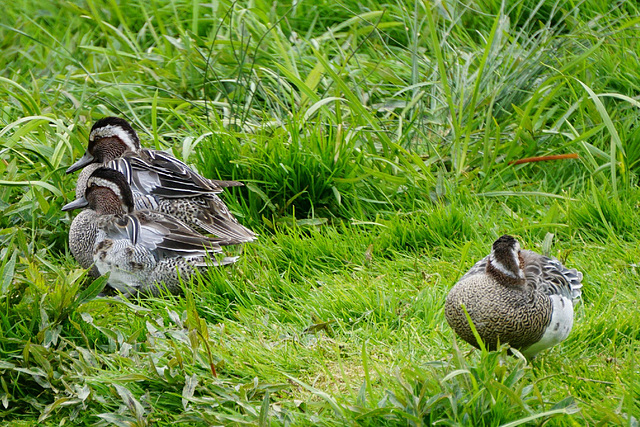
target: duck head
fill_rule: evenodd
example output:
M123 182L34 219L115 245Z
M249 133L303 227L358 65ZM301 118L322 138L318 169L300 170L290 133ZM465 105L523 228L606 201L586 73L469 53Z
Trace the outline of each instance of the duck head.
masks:
M518 241L513 237L509 235L503 235L494 242L487 264L487 273L495 277L501 283L506 285L517 286L525 284L524 266L524 262L520 252L520 246Z
M140 143L136 132L126 120L118 117L106 117L95 122L90 132L88 148L82 158L69 167L66 172L68 174L83 168L92 163L97 163L101 164L110 161L119 157L126 151L132 151L137 152L140 148Z
M134 208L134 202L132 190L123 174L115 170L104 167L99 167L91 174L87 180L84 195L62 207L63 212L81 208L88 207L100 214L125 214L133 212Z

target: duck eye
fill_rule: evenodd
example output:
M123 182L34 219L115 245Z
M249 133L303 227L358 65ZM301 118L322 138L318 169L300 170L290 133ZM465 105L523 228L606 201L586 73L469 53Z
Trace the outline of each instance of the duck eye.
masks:
M91 187L95 187L98 185L94 182L90 182L89 185L90 189Z

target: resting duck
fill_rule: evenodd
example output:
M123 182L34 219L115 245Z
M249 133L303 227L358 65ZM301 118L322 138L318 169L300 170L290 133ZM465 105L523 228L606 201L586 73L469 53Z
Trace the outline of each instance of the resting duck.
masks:
M81 266L95 268L94 275L110 274L108 284L127 296L139 293L157 295L163 283L172 294L180 291L180 279L187 280L197 269L208 265L226 265L236 261L238 257L227 257L216 260L213 256L222 252L221 246L231 243L220 239L215 239L201 235L177 219L165 213L148 210L134 211L133 194L124 176L118 171L103 166L94 170L87 179L84 195L63 207L64 211L87 207L73 220L70 231L69 242L72 253Z
M495 349L499 343L507 343L528 358L533 358L541 351L557 344L567 338L573 326L574 306L581 295L583 274L574 269L567 269L557 259L544 256L531 251L521 249L517 239L505 234L494 242L491 253L473 266L450 291L445 301L445 313L447 321L454 331L465 341L477 347L477 343L462 307L464 305L480 337L489 350Z

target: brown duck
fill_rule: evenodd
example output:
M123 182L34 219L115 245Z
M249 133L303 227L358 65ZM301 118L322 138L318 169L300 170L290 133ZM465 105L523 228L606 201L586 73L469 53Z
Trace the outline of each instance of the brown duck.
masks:
M462 307L466 309L480 337L489 350L495 349L499 343L506 343L522 352L527 358L533 358L541 351L557 344L567 338L573 326L574 307L581 294L582 273L574 269L567 269L557 259L544 256L528 250L521 250L518 241L510 235L504 235L495 241L490 254L475 264L450 291L445 301L445 313L447 321L454 331L465 341L479 347Z

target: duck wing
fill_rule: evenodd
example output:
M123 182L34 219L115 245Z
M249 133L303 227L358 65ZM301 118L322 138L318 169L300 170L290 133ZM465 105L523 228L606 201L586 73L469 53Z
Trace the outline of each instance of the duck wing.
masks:
M131 215L137 219L141 225L141 235L143 242L142 244L147 244L145 238L148 234L154 243L149 243L149 248L157 250L162 257L183 256L187 257L211 255L222 252L221 245L227 244L224 240L207 237L198 233L180 221L170 215L154 211L138 211ZM157 237L153 238L159 234L163 237L159 243Z
M575 269L569 269L563 266L561 262L555 258L545 256L529 250L522 250L521 254L524 260L524 271L527 282L533 285L547 295L560 295L570 299L576 303L581 294L583 274Z
M131 156L133 167L150 175L151 176L141 175L142 182L153 186L153 192L160 196L170 198L180 198L191 195L216 194L222 192L225 187L238 186L243 184L235 181L213 181L203 177L181 161L162 151L149 150L143 149Z
M197 199L198 208L193 221L197 226L214 235L238 243L250 242L256 239L257 235L251 230L241 225L229 210L225 203L217 195L208 195Z
M181 162L164 153L160 155L147 155L141 156L137 153L128 151L120 157L109 162L105 166L119 171L123 174L133 189L143 193L161 197L180 198L197 196L205 194L217 194L224 190L219 186L197 174ZM174 159L173 163L167 159Z
M158 260L175 257L202 257L222 252L220 244L225 242L218 239L208 238L197 233L173 217L159 212L147 211L138 211L127 215L106 215L100 218L97 225L107 239L118 240L125 239L131 241L134 245L142 247L154 253Z

